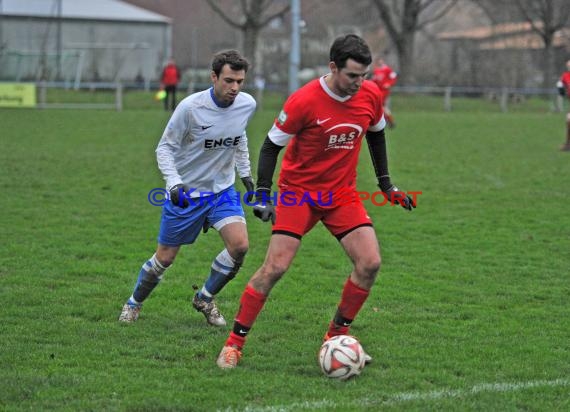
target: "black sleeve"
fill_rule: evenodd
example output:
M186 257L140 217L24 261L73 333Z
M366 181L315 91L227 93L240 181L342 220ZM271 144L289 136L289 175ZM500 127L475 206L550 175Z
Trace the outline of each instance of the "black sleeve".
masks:
M377 132L367 132L366 137L375 172L379 186L382 191L386 191L391 188L392 184L391 183L388 168L386 142L384 130Z
M279 153L284 147L277 145L270 140L267 135L261 148L258 162L257 179L257 189L260 190L271 191L272 179L275 169Z

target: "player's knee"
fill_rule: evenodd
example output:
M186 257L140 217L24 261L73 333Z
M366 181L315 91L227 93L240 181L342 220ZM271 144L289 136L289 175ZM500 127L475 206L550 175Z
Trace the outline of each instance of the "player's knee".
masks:
M278 262L267 262L262 266L262 271L270 278L276 281L280 279L288 269L288 265Z
M158 262L164 267L167 268L172 265L175 259L174 255L173 257L163 258L157 258Z
M228 251L232 257L234 259L241 262L247 253L249 248L249 244L247 239L244 239L232 245L230 249Z
M381 257L378 255L372 255L374 256L369 256L365 258L361 259L361 261L357 263L357 268L361 270L358 271L368 276L375 277L379 270L381 265Z
M173 264L177 253L173 253L169 251L162 251L159 249L156 254L156 259L160 265L164 267L165 268L167 268Z
M156 250L155 255L156 258L161 265L165 267L171 266L176 257L180 247L178 246L170 246L159 244Z
M256 290L262 293L266 296L268 296L270 292L275 285L281 278L287 269L285 268L274 265L269 265L265 262L260 268L251 278L249 284Z

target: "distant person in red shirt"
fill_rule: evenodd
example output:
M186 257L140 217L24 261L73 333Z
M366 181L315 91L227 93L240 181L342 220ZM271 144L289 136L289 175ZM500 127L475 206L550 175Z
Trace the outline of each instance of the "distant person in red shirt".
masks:
M557 87L560 94L562 96L566 95L570 100L570 59L566 63L567 69L561 76L557 84ZM562 145L561 150L564 151L570 151L570 110L566 117L567 135L567 139L566 143Z
M164 68L161 77L161 86L166 93L166 97L164 99L164 106L165 110L169 110L169 106L172 111L174 111L176 104L176 92L177 86L180 80L180 72L178 68L175 63L174 59L169 59L168 63Z
M325 340L338 335L349 334L350 326L368 297L380 267L380 249L372 221L356 191L357 166L362 142L366 141L380 188L388 200L397 202L410 212L415 205L412 199L392 184L389 176L381 99L376 86L366 78L372 59L368 45L358 36L351 34L335 39L330 50L329 73L306 84L288 98L264 141L259 156L256 201L253 207L254 215L262 220L273 222L272 233L264 263L250 279L241 296L239 310L228 338L217 359L217 365L222 369L236 368L248 334L263 307L270 292L292 263L300 247L302 238L320 221L336 239L353 265L345 282L336 311L324 336ZM272 194L272 182L279 152L286 146L278 182L279 195ZM304 269L316 276L323 275L307 265ZM307 296L300 288L301 299Z
M397 83L398 74L388 65L384 61L381 57L376 58L371 80L375 82L380 90L383 103L384 114L388 127L395 127L395 122L390 109L390 98L391 88Z

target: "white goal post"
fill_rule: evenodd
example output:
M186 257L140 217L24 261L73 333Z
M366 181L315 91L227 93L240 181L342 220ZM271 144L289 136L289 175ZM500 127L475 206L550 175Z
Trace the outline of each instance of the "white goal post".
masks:
M83 86L87 87L90 91L103 90L114 90L114 103L97 103L81 102L59 103L51 103L47 101L47 88L62 88L60 83L54 82L47 82L43 81L36 84L37 90L37 108L42 109L109 109L119 111L123 111L123 87L122 83L83 83Z

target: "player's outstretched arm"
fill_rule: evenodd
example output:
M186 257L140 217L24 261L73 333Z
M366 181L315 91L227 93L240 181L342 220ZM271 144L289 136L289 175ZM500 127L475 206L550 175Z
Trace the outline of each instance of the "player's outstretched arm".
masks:
M384 130L376 132L367 131L366 137L379 187L391 204L399 203L404 208L410 211L416 207L411 197L398 189L391 181L389 176L387 154L385 135Z
M271 193L272 180L276 165L279 153L283 147L272 142L267 136L261 148L258 164L258 174L256 196L256 203L253 208L255 216L265 222L271 220L274 225L275 222L275 209L271 199Z

